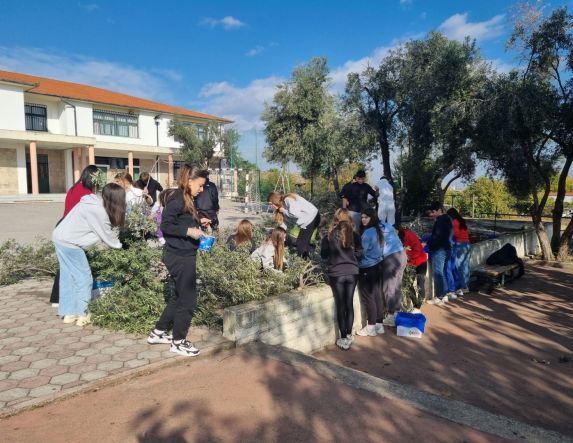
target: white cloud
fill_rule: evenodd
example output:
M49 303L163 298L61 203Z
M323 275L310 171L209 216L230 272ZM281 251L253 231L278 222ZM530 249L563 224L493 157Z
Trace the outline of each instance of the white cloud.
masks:
M209 113L225 117L235 121L235 126L241 131L245 131L253 128L261 129L263 124L260 118L265 102L271 102L276 91L276 86L285 79L278 77L273 76L254 80L244 87L236 86L226 82L209 83L202 88L200 96L207 101L202 110Z
M258 45L257 46L253 48L246 52L245 56L252 57L258 55L260 55L266 49L262 46Z
M413 2L413 0L400 0L400 4L403 8L407 8L411 6Z
M467 36L483 41L497 37L504 33L505 15L501 14L497 15L486 21L478 22L468 22L468 13L454 15L445 20L437 29L452 39L462 40Z
M78 3L78 6L83 9L89 12L93 12L99 9L101 7L97 4L93 3L86 4L80 3Z
M202 20L201 24L213 28L220 26L226 30L238 29L245 26L246 24L238 19L234 17L230 16L226 16L221 19L217 19L209 17Z
M148 71L125 64L117 63L81 56L52 52L34 48L9 48L0 46L0 70L12 71L95 86L130 95L170 103L174 103L176 94L175 89L182 80L181 74L174 70L162 69L152 69Z

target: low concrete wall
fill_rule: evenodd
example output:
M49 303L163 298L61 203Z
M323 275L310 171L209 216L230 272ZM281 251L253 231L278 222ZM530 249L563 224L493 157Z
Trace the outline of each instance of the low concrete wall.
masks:
M334 343L338 335L334 300L330 287L325 285L298 291L294 291L267 299L263 302L251 302L241 305L226 308L224 312L223 331L223 336L228 339L234 341L239 345L256 340L272 345L280 345L303 352L308 353ZM354 310L355 314L354 329L360 328L362 321L361 311L358 294L354 296Z
M270 345L279 345L305 353L311 353L325 346L333 344L338 336L334 299L330 287L325 285L300 291L294 291L270 298L262 302L252 302L227 308L224 310L223 331L224 337L235 342L239 345L257 340ZM497 238L472 245L470 267L473 268L484 263L489 255L507 243L514 245L519 256L534 255L541 251L534 229L527 229L522 231L501 235ZM363 316L358 294L354 295L354 311L355 315L354 330L361 329ZM429 290L433 291L433 280L428 277ZM551 225L545 227L551 237ZM431 272L428 268L428 276Z

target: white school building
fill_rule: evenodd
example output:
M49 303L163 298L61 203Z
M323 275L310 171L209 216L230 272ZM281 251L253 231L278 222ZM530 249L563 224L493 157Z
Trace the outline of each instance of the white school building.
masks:
M216 122L222 126L232 122L223 118L155 102L91 86L0 70L0 194L8 195L50 193L65 193L79 177L81 170L89 164L95 164L112 179L116 172L126 170L137 179L139 172L148 171L164 186L173 184L177 174L180 144L167 134L170 121L174 119L197 127L198 131L209 122ZM220 168L226 164L221 152L216 152L213 168Z

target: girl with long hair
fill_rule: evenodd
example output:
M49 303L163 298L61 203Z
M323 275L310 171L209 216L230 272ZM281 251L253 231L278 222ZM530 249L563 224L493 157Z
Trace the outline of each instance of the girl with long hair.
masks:
M353 341L352 330L354 319L353 298L359 274L358 259L361 253L360 237L355 232L348 209L337 209L327 235L323 237L321 244L321 258L327 261L327 274L335 301L340 337L336 342L339 347L346 350L350 348Z
M96 180L99 169L94 165L88 165L81 173L80 178L68 191L65 198L65 203L63 216L56 225L57 226L63 219L79 202L83 196L97 193L96 192ZM51 294L50 301L53 307L57 307L59 302L59 287L60 271L58 268L54 281Z
M364 306L367 316L367 323L357 334L361 336L374 336L384 333L383 324L376 321L383 316L383 306L381 296L381 286L380 269L383 256L384 239L376 212L373 208L366 208L361 213L361 224L360 229L361 235L362 257L358 264L359 268L358 286L362 305Z
M58 308L59 315L63 316L64 323L75 323L81 326L89 323L89 315L87 309L91 296L93 279L85 251L101 241L109 247L120 249L122 245L118 238L118 233L111 228L123 226L125 221L125 192L119 185L111 183L103 187L101 199L94 194L90 194L81 198L79 202L58 225L53 232L52 239L54 243L60 268L60 302Z
M454 295L459 296L469 292L470 264L470 256L471 248L469 238L469 230L466 221L456 209L452 207L447 211L447 215L452 219L454 230L454 234L453 239L455 243L452 250L453 268L454 279L456 291Z
M238 248L248 248L252 254L256 248L253 237L253 224L249 220L243 219L239 224L236 232L228 237L227 241L227 245L231 251L234 251Z
M203 189L208 172L188 164L184 164L180 172L177 189L172 192L167 199L165 208L162 214L161 230L165 240L164 254L163 261L175 283L175 293L168 301L154 329L149 335L147 341L151 344L171 344L170 351L183 356L195 356L199 354L199 350L190 342L186 340L188 331L197 302L196 263L197 250L199 246L199 240L202 234L201 225L208 223L208 219L200 219L194 204L194 199ZM173 335L167 332L173 324Z
M265 242L250 255L252 259L261 262L263 268L272 269L279 271L284 271L286 263L285 254L285 242L287 235L286 229L279 227L273 229Z
M287 221L293 221L300 229L296 244L297 254L304 258L309 258L311 251L310 243L314 232L318 227L320 223L320 215L318 209L311 203L296 193L289 193L284 196L277 192L271 192L268 196L268 202L275 210L275 220L279 226L285 226Z

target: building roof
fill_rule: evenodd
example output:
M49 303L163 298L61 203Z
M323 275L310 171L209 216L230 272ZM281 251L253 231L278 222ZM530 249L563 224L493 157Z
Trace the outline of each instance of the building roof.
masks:
M169 105L163 104L140 98L92 86L40 77L24 74L0 70L0 81L4 81L33 86L26 91L28 92L52 96L70 99L81 100L90 102L152 111L211 120L223 123L231 123L232 121L224 118Z

